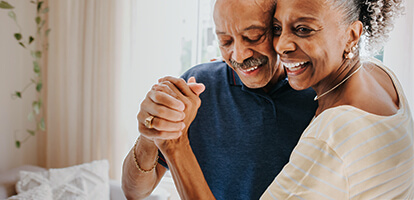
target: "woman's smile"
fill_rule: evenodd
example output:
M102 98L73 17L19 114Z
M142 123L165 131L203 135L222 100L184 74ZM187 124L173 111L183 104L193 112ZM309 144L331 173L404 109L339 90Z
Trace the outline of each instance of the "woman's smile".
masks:
M286 70L287 75L290 76L296 76L301 74L309 67L311 63L309 61L295 62L283 62L282 60L282 63Z

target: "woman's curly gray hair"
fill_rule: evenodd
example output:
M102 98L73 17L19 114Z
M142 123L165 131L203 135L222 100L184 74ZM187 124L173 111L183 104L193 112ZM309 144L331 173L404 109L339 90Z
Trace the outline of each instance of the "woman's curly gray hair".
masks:
M330 0L336 8L338 8L343 11L344 15L345 22L350 24L355 21L359 20L363 23L364 31L363 35L365 39L365 49L368 53L372 55L378 53L381 49L384 44L388 39L389 33L393 28L394 19L400 15L403 11L403 5L402 0Z

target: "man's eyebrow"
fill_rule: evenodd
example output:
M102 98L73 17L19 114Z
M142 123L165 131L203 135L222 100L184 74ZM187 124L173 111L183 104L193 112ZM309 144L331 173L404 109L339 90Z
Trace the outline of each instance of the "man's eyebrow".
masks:
M242 30L245 31L246 31L254 29L264 30L267 28L264 26L252 25L244 29Z
M242 31L255 30L255 29L258 30L266 30L266 27L257 25L252 25L248 27L242 30ZM219 35L224 35L227 33L225 32L216 30L216 34Z
M216 31L216 34L219 35L225 35L227 33L220 31Z

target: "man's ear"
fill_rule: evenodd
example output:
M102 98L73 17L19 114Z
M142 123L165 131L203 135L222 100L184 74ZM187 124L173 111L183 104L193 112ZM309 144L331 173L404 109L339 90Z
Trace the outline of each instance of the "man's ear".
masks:
M353 22L349 27L348 30L348 38L346 48L347 49L351 50L351 48L357 45L363 32L363 26L362 22L358 20L358 21Z

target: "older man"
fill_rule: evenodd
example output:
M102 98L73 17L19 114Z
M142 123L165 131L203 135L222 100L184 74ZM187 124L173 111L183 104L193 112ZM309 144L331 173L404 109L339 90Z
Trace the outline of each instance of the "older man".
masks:
M203 64L193 67L181 77L187 79L194 76L197 81L205 85L205 90L193 86L194 94L183 80L171 78L163 79L169 81L155 85L141 104L141 109L138 115L139 129L141 136L125 159L123 171L123 188L126 196L130 199L137 199L149 196L169 167L172 173L185 173L189 174L193 172L174 168L174 159L193 159L180 153L180 149L173 149L178 142L183 148L190 148L194 153L210 189L217 199L258 199L286 163L302 132L313 116L317 105L313 100L315 93L311 90L295 91L289 85L272 45L272 18L275 7L274 0L217 0L214 10L214 19L222 56L225 62L220 61ZM183 180L175 180L177 184L183 184L185 188L198 187ZM186 112L189 106L197 106L201 102L197 114Z

